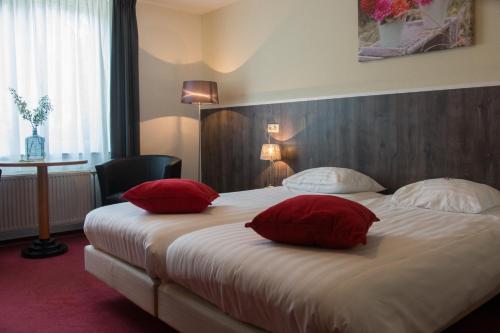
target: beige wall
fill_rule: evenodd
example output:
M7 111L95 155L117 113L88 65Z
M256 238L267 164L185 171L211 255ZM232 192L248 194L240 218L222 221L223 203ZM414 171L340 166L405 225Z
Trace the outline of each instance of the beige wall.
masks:
M202 27L201 16L188 14L169 9L165 7L145 2L139 2L137 8L139 39L140 104L141 110L141 154L169 154L183 158L183 177L196 179L198 172L198 112L196 106L180 104L181 85L184 80L209 78L209 70L202 62Z
M214 78L220 83L221 97L224 104L234 104L266 102L279 100L405 89L415 89L439 86L462 85L500 81L500 37L500 0L476 0L476 45L472 47L365 63L357 63L357 0L242 0L234 4L203 16L203 55L205 62L215 71Z

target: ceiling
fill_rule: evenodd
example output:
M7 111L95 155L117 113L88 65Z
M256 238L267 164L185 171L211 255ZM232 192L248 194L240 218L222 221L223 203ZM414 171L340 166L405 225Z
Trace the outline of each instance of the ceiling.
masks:
M194 14L205 14L212 11L228 5L239 0L140 0L138 2L151 3L182 11Z

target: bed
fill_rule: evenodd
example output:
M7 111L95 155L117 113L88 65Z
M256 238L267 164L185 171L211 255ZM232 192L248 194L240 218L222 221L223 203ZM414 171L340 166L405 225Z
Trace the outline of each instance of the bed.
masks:
M166 269L166 255L169 245L179 237L190 232L214 226L248 221L261 211L281 201L304 193L297 191L290 191L282 187L270 187L256 190L228 193L223 193L207 210L200 214L160 215L150 214L129 203L124 203L98 208L87 215L84 225L84 232L90 243L85 249L85 269L121 293L150 314L157 315L157 289L161 281L168 283L169 279ZM380 194L368 192L341 196L356 201L379 196Z
M89 214L85 224L85 232L91 243L85 250L86 269L144 309L182 332L252 332L272 331L277 332L402 332L433 332L447 327L497 294L500 283L500 207L477 215L450 213L394 207L389 196L375 193L361 193L341 196L361 203L375 212L382 219L369 230L368 244L348 251L326 250L277 244L262 238L250 229L244 228L244 223L269 206L302 193L278 187L222 194L204 214L158 215L148 214L128 203L104 207Z
M159 290L159 317L181 331L194 332L204 327L182 319L175 307L197 315L198 322L207 325L209 317L216 318L211 331L240 331L305 332L436 332L445 328L473 310L498 293L500 285L500 208L475 215L440 212L417 208L397 208L391 202L389 195L360 202L375 212L381 220L370 229L367 245L344 251L285 245L265 240L242 223L228 224L200 230L180 237L171 244L167 252L167 274L174 284L163 284ZM232 327L239 324L224 316L224 312L240 322L251 324Z

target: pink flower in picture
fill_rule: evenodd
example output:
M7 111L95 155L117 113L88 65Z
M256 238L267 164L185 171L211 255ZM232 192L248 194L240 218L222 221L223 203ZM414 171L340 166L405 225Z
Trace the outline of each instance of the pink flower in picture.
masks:
M363 11L366 15L371 16L373 12L377 1L375 0L360 0L360 6Z
M390 0L378 0L375 7L372 17L376 20L380 22L392 14L392 1Z
M393 17L397 18L410 10L410 5L407 0L393 0L392 7L392 13Z
M363 12L371 18L377 21L381 22L389 20L399 19L402 15L406 13L415 5L417 0L363 0L359 0L360 8ZM433 0L418 0L418 1L425 3Z

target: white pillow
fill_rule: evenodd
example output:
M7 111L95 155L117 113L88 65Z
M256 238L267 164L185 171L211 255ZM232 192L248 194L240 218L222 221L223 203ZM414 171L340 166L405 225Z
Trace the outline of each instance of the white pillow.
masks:
M289 177L283 180L283 185L289 189L317 193L338 194L364 192L379 192L386 189L371 178L361 173L351 169L331 167L322 167L305 170Z
M407 207L416 207L449 212L477 214L495 206L500 205L500 191L497 190L487 185L477 183L470 181L459 179L440 178L421 181L402 187L395 192L392 198L392 202L400 206Z

